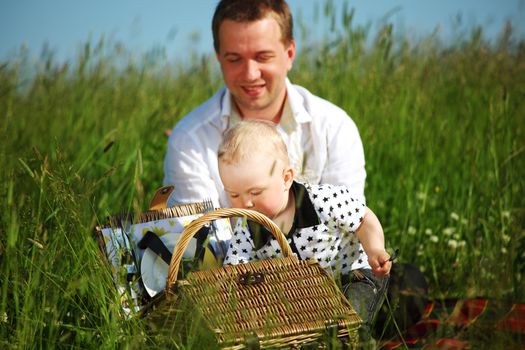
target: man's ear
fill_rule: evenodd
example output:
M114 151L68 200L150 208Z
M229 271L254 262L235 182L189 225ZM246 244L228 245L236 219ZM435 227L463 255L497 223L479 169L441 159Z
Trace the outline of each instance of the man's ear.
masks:
M295 172L293 168L291 166L287 166L283 171L283 176L284 184L286 189L290 189L291 186L294 179Z
M287 69L289 72L292 68L295 57L296 51L296 45L294 40L292 40L288 46L286 50L287 58Z

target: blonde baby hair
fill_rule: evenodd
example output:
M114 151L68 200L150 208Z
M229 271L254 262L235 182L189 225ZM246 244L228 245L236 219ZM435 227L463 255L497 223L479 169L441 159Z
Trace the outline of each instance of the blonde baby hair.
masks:
M218 150L218 156L219 162L224 162L228 164L236 164L257 154L273 158L282 162L284 166L289 166L289 158L286 146L274 123L263 120L247 120L240 122L233 127L227 130L221 143Z

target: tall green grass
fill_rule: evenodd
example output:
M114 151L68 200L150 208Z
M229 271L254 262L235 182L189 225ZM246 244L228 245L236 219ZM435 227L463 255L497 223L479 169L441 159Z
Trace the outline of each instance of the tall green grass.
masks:
M102 41L95 44L87 43L74 61L58 64L50 53L35 61L23 54L0 64L0 328L1 348L130 348L164 346L169 340L148 336L143 320L123 321L113 284L92 235L94 226L104 222L108 215L124 211L145 211L154 192L161 184L166 140L164 130L173 126L183 115L207 99L223 82L213 57L195 55L186 66L153 57L142 60L133 57L120 46ZM368 175L366 191L368 204L381 218L389 248L401 247L401 261L415 263L427 274L432 298L485 296L525 303L525 53L525 41L515 37L510 26L503 28L500 40L488 42L481 27L447 45L432 35L415 42L395 33L388 22L372 39L367 28L352 25L352 11L346 10L340 15L327 8L328 40L309 41L307 36L290 76L292 81L346 109L358 125L365 148ZM501 349L515 343L502 336ZM486 339L474 333L481 345Z

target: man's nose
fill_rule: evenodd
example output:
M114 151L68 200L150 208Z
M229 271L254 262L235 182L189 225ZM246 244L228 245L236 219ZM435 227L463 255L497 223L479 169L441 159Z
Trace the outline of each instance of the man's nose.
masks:
M260 70L258 62L254 60L246 60L245 66L244 67L244 71L245 79L249 81L253 81L259 79L260 77Z

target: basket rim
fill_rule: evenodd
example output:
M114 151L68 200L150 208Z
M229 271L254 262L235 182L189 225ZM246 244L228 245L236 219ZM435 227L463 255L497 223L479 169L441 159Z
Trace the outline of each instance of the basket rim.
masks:
M168 272L168 276L166 284L166 292L170 291L176 283L180 264L184 252L193 236L205 225L214 220L223 219L234 217L245 217L259 223L267 228L276 239L280 246L284 257L293 256L293 252L285 236L276 224L263 214L254 210L237 208L221 208L207 213L191 222L188 226L186 226L175 246L170 263Z

